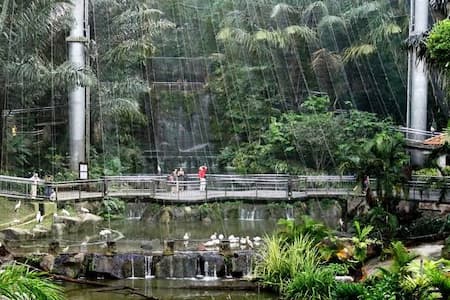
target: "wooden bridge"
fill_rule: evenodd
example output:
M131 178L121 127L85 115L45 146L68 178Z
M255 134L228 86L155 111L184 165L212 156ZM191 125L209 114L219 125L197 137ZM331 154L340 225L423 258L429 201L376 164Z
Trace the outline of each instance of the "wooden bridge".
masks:
M272 201L295 201L310 198L337 198L362 197L366 196L361 192L360 183L352 176L310 176L264 175L259 174L247 175L225 175L213 174L208 176L206 191L199 191L199 182L196 178L196 174L188 174L183 181L168 181L164 176L150 175L122 176L109 176L98 179L54 182L7 176L0 176L0 196L13 199L36 200L49 200L57 202L95 200L101 200L106 197L115 197L124 199L172 203L200 203L210 201L222 201L243 200L267 202ZM407 189L398 189L396 194L399 198L412 201L431 202L450 204L450 196L446 192L450 186L450 177L428 177L416 176L406 185ZM375 186L376 182L372 181L370 186Z

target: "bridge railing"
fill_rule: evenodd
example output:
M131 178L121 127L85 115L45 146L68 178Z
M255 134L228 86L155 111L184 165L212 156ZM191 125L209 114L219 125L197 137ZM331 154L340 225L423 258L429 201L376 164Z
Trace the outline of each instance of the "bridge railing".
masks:
M9 197L13 198L36 199L43 198L43 190L44 182L40 180L35 181L35 180L28 178L24 178L8 176L0 175L0 195Z
M0 195L12 198L33 199L44 199L50 196L49 190L55 191L53 200L62 201L67 200L100 199L105 196L120 197L145 197L149 198L187 201L191 200L216 199L237 197L256 199L268 198L275 199L282 198L286 199L292 196L323 194L338 195L355 193L356 188L362 184L353 176L292 176L271 174L267 175L220 175L212 174L207 176L207 186L205 192L199 192L200 183L195 174L188 174L184 180L177 180L169 182L165 176L150 175L128 176L108 176L100 179L57 182L32 181L32 179L7 176L0 176ZM399 196L406 198L423 201L439 201L446 202L448 191L450 187L450 177L413 176L406 189L401 190ZM36 189L36 194L32 193Z

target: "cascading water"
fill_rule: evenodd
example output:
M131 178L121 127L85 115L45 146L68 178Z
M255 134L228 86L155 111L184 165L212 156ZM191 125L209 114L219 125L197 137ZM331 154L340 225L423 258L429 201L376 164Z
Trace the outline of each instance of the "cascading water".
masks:
M146 279L153 278L155 277L153 276L152 273L151 267L152 269L153 256L145 256L144 259L144 275Z
M139 220L142 216L145 210L146 206L146 204L144 203L137 202L135 203L127 203L125 213L125 217L128 219L132 220L134 219Z
M131 277L130 275L129 279L136 279L135 274L134 258L134 257L132 254L130 258L131 270Z
M258 210L255 206L249 207L245 207L245 206L240 208L240 212L239 217L240 220L250 221L261 220L263 219L262 214L262 212Z
M294 218L294 210L292 206L287 206L286 209L286 214L285 218L288 220L293 220Z

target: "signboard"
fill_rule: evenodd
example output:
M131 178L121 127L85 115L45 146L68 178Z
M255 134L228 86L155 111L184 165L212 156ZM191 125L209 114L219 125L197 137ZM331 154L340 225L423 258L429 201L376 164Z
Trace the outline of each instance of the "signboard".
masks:
M80 162L79 165L79 179L83 180L87 180L88 178L88 165L89 164Z

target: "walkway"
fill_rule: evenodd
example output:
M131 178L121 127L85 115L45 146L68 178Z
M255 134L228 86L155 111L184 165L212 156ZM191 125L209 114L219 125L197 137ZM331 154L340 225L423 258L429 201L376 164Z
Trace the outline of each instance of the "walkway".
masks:
M199 183L195 174L188 174L187 178L195 179L176 182L168 182L164 177L155 175L141 176L115 176L92 180L84 180L46 183L42 181L35 183L30 179L6 176L0 176L0 196L19 199L40 200L49 199L45 194L46 187L50 187L56 192L51 200L59 202L90 200L100 200L107 196L133 200L138 198L144 201L175 203L197 203L211 201L245 200L266 202L275 201L303 200L309 198L320 198L324 197L335 198L364 197L359 188L354 189L360 185L353 176L298 176L276 175L224 175L214 174L208 176L207 191L199 191ZM450 178L442 177L415 177L409 183L408 200L413 201L450 203L450 197L446 192L450 186ZM30 193L33 185L37 185L37 194L34 199ZM398 197L403 199L407 198L403 191L398 191ZM371 186L375 186L375 182L371 182Z

